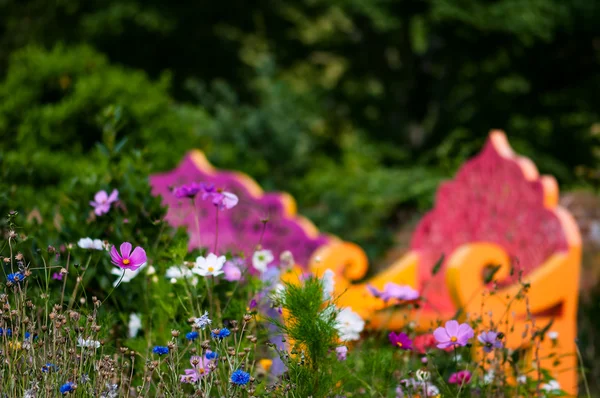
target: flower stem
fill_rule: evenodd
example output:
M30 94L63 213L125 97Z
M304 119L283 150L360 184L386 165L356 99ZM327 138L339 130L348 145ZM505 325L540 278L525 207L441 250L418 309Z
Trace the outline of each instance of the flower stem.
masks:
M218 243L219 229L219 209L217 205L216 207L216 226L215 235L214 252L216 256L217 254Z

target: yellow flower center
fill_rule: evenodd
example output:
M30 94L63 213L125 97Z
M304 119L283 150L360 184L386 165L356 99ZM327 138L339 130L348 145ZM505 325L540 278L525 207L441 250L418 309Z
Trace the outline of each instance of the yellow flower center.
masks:
M457 337L453 336L452 336L450 340L452 341L450 342L456 342L457 341Z
M399 347L403 347L403 344L400 342L398 342L397 345Z
M124 265L126 265L130 264L130 260L128 259L124 259L123 262Z
M200 374L204 374L205 373L205 369L203 368L199 368L198 371Z
M211 272L215 271L214 270L214 267L208 267L208 271Z

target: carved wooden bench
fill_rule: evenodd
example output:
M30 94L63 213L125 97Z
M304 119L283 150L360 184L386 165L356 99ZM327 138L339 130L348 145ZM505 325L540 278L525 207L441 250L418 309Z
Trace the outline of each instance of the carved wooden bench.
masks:
M486 145L480 154L462 166L454 180L442 184L437 193L434 209L427 213L418 225L412 237L410 252L384 271L365 282L355 284L346 270L366 269L367 258L358 246L344 242L333 242L318 249L311 266L312 272L321 273L326 269L334 269L337 275L348 275L344 280L336 279L336 292L340 294L339 306L349 306L371 321L371 328L397 328L406 324L405 313L388 307L394 304L373 297L367 285L380 289L388 282L409 285L421 291L424 302L417 314L418 328L425 331L437 326L437 320L454 318L460 311L460 317L483 315L484 326L494 323L505 335L508 348L521 348L531 342L531 316L539 330L551 322L550 330L560 333L557 348L546 336L538 351L542 367L550 369L565 391L575 394L577 383L577 360L575 347L578 289L581 259L581 239L577 225L569 213L558 205L558 185L553 177L539 175L535 165L528 159L513 152L503 132L493 130ZM484 274L490 265L501 265L494 277L498 287L486 286ZM439 271L434 276L432 269L442 255L446 255ZM526 293L528 300L521 299L525 282L530 284ZM553 366L556 360L560 361L559 366Z
M558 205L558 185L553 177L539 175L535 166L529 159L516 155L511 149L503 132L493 131L481 153L461 167L454 180L444 183L438 190L435 207L418 224L411 242L411 251L387 269L366 281L355 284L366 275L368 259L361 247L321 233L309 221L297 215L295 203L289 195L278 193L264 193L254 181L245 174L214 170L200 151L192 151L174 171L149 177L153 194L161 196L168 207L167 220L172 226L186 226L190 236L190 248L201 246L212 247L216 223L215 208L209 202L176 199L170 191L172 187L192 182L212 183L238 195L241 203L219 219L219 252L232 251L250 257L259 242L277 256L289 249L298 264L318 274L329 268L336 273L336 293L340 294L339 305L351 307L369 321L370 328L397 328L406 324L407 311L391 307L394 303L375 298L368 289L369 284L380 289L388 282L409 285L419 290L423 300L420 310L410 318L421 331L432 330L439 320L483 314L485 325L492 323L505 333L507 348L519 348L531 341L531 316L539 329L552 321L551 330L560 333L557 348L547 337L539 348L539 357L543 367L548 368L566 391L575 393L577 380L575 348L578 287L581 257L581 240L577 226L570 214ZM497 288L484 284L484 274L489 265L501 265L494 277ZM432 268L443 254L445 258L438 272L433 275ZM526 300L517 299L523 292L523 283L529 283ZM560 366L552 366L558 358ZM530 333L522 337L528 327Z

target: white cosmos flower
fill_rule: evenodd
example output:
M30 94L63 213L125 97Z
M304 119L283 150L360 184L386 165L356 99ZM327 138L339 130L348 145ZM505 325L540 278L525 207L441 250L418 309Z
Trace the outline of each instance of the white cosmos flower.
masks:
M142 327L141 319L138 313L131 313L129 318L128 327L129 337L132 338L136 337L139 331Z
M105 246L103 242L99 239L92 239L88 237L84 238L82 238L78 241L78 245L80 248L87 249L104 250Z
M260 250L254 252L252 260L253 267L262 273L266 271L269 264L274 260L274 256L270 250Z
M221 256L217 257L215 254L211 253L206 257L198 256L194 266L191 271L195 274L206 277L207 276L217 276L224 273L222 269L224 264L226 261L226 256Z
M79 347L90 348L94 348L96 349L100 347L101 343L98 341L91 339L83 339L80 335L78 338L78 345Z
M553 392L560 391L561 389L560 385L557 380L552 380L547 383L542 385L541 388L546 391L549 392Z
M335 275L333 271L329 269L327 269L324 273L322 278L323 290L323 297L325 300L329 300L333 297L332 296L334 289L335 282L334 277Z
M337 323L337 329L340 336L340 340L345 341L355 340L359 340L360 334L363 330L365 325L365 321L355 312L348 308L343 308L338 314L336 319Z
M519 375L516 379L516 381L520 384L526 384L527 382L527 376L525 375Z
M135 270L116 268L116 267L111 270L111 274L119 276L113 283L112 285L116 287L120 279L121 283L128 283L139 274L141 270L145 268L147 264L145 263ZM121 275L123 275L122 280L121 280ZM124 276L123 271L125 271Z

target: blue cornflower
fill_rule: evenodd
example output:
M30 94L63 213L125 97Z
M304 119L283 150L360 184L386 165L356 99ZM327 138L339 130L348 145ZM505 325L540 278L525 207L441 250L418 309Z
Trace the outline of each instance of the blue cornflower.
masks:
M18 272L16 273L12 273L7 275L7 279L9 283L10 282L14 284L21 282L25 277L22 273Z
M9 328L8 327L5 331L3 328L0 328L0 336L3 336L5 332L7 337L12 337L12 330Z
M229 329L225 328L221 328L223 329L215 329L211 331L211 336L214 338L222 339L229 336L231 334L230 333Z
M205 357L207 358L205 359L211 360L216 359L218 356L219 355L215 352L211 351L207 351Z
M42 372L47 373L49 372L58 370L58 367L54 364L50 363L46 363L43 367L42 365Z
M25 336L24 334L25 340L26 340L30 338L31 334L30 332L25 332Z
M231 377L231 382L234 384L239 385L243 385L247 384L250 380L250 374L239 369L234 372L233 373Z
M193 331L188 333L187 333L185 337L190 341L194 341L195 340L199 337L199 333L197 331Z
M153 353L160 355L164 355L169 353L169 348L165 346L155 346L153 349Z
M67 382L60 387L60 391L62 394L66 394L70 392L74 391L74 383L70 382Z

